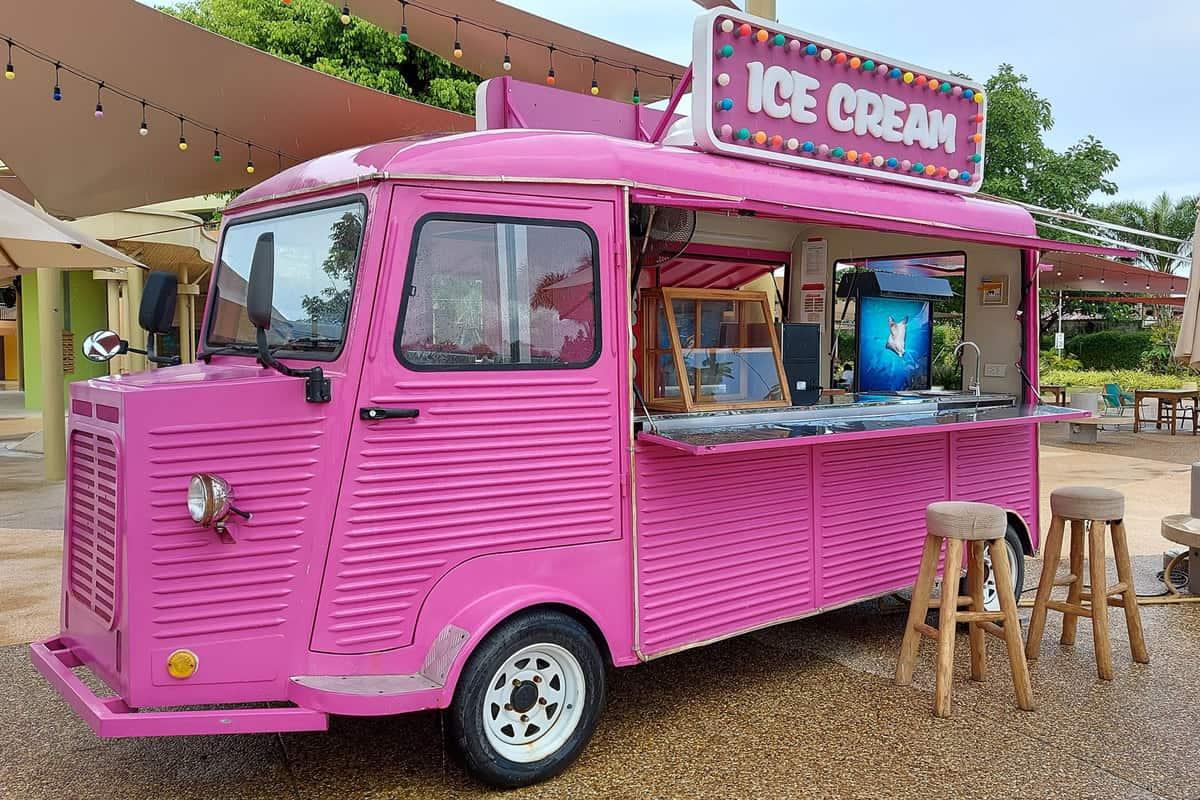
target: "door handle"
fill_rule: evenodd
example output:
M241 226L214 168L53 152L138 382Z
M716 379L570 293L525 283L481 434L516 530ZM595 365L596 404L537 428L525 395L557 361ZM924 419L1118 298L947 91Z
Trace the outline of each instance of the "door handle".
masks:
M371 421L390 419L400 419L415 418L419 416L420 410L415 408L395 408L373 407L363 407L359 409L360 420Z

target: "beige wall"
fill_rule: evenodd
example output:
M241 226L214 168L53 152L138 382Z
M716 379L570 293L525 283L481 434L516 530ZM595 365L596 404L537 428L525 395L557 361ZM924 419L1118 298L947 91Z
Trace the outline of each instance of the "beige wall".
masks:
M826 315L834 302L832 281L833 263L844 259L960 251L966 253L965 338L977 343L982 351L984 364L1000 364L1006 367L1006 377L982 377L983 392L1021 393L1022 381L1014 363L1020 359L1021 325L1016 315L1021 291L1021 255L1018 249L963 243L945 240L836 228L804 226L793 244L793 277L798 279L801 263L800 259L805 240L822 236L828 243ZM982 277L1001 275L1008 279L1008 306L981 306L978 288ZM828 350L831 342L828 320L823 340L822 385L830 385ZM789 307L795 311L800 305L800 280L793 279ZM964 377L969 381L974 373L974 352L970 351L964 357Z

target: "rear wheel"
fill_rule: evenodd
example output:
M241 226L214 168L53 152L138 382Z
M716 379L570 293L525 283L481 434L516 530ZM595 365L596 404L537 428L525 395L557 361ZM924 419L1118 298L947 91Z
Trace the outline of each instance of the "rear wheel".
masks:
M1006 531L1004 542L1007 552L1013 584L1013 591L1018 602L1023 593L1025 576L1025 559L1023 547L1015 527L1010 523ZM986 611L1000 611L999 596L989 548L984 549L984 605ZM969 595L969 588L964 574L960 581L959 589L960 595Z
M598 648L588 631L578 621L557 612L537 611L514 619L497 628L474 652L465 666L449 711L451 739L470 774L494 787L509 788L532 784L559 774L576 758L592 734L604 700L604 664Z

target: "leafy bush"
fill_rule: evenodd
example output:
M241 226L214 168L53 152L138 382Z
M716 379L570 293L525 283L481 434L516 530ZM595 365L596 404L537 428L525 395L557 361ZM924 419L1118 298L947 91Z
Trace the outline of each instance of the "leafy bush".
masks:
M1181 388L1184 383L1197 382L1198 375L1166 375L1137 370L1081 370L1047 369L1043 366L1040 375L1042 385L1062 385L1077 390L1087 389L1101 391L1106 383L1117 383L1123 391L1132 391L1136 389L1162 389Z
M962 340L961 325L954 323L935 323L932 333L932 364L931 385L957 388L962 385L962 376L960 364L954 356L954 349Z
M1183 375L1191 374L1187 367L1174 360L1174 348L1179 335L1179 323L1171 323L1156 326L1150 330L1151 345L1141 356L1140 365L1143 370L1164 374Z
M1040 369L1044 373L1048 370L1082 370L1082 364L1078 359L1065 355L1060 355L1056 350L1045 350L1040 353Z
M1153 346L1152 335L1145 331L1129 332L1107 330L1076 336L1066 343L1067 352L1078 359L1086 369L1093 370L1118 369L1135 369L1140 366L1143 354Z

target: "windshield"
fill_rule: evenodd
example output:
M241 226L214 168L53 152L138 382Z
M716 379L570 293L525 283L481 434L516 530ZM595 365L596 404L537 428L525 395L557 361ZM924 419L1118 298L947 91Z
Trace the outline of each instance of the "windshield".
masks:
M210 349L256 349L256 332L247 315L246 298L251 263L256 243L262 233L273 232L275 245L272 320L267 343L274 349L318 358L333 358L341 349L363 232L366 204L359 198L334 205L228 225L219 260L207 343Z

